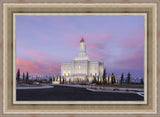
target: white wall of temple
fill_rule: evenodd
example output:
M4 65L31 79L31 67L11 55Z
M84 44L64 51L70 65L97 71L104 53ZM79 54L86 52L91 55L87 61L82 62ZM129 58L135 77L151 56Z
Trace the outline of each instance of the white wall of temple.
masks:
M72 61L71 64L71 75L75 73L75 61Z
M103 62L100 62L99 65L99 73L102 77L104 69L104 68L103 64L104 66Z
M99 74L99 68L100 70L99 66L99 62L90 62L89 65L89 75L91 75L98 76Z
M66 74L66 76L71 75L71 63L65 63L61 65L61 76L65 76Z
M90 57L86 54L88 53L79 53L78 56L75 56L74 60L77 60L75 61L80 60L90 60Z
M87 73L88 67L87 63L88 65L88 61L75 61L74 63L74 67L71 67L75 69L73 71L75 72L72 72L73 75L78 74L83 74L87 75L88 71Z
M103 75L103 63L99 62L95 62L83 61L73 61L69 63L65 63L61 65L61 75L64 76L76 75L77 73L77 75L81 74L89 76L93 76L93 75L95 76L99 76Z

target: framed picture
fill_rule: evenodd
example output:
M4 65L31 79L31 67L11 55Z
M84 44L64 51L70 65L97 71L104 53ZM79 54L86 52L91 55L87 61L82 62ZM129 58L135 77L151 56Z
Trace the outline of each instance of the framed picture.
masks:
M158 5L159 1L151 3L110 3L112 2L99 3L95 2L91 3L64 3L49 2L41 3L37 2L33 3L28 2L20 3L10 3L2 2L3 16L3 31L0 42L2 46L2 62L1 70L3 79L1 91L3 97L0 101L3 102L1 111L3 117L7 114L13 115L26 114L30 115L35 114L41 116L48 116L58 114L73 116L70 114L77 114L77 116L82 116L82 114L91 114L94 116L100 116L96 114L115 114L114 116L120 114L126 116L132 114L131 116L136 116L136 114L144 115L152 114L151 116L158 116L157 101L158 78L157 69L158 68L157 61L158 41L157 32L159 23L157 19L159 6Z

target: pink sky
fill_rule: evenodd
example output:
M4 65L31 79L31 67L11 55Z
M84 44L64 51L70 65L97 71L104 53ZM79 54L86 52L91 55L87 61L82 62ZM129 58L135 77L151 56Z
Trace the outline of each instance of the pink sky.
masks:
M92 61L98 60L103 62L108 74L114 73L118 75L122 73L126 74L130 71L132 76L139 76L143 77L144 67L144 16L17 16L16 23L16 42L17 46L16 51L16 69L20 68L21 72L28 72L31 74L47 74L51 75L56 74L60 74L60 67L63 62L68 62L72 61L79 51L79 42L82 36L84 37L86 44L87 52L90 57Z

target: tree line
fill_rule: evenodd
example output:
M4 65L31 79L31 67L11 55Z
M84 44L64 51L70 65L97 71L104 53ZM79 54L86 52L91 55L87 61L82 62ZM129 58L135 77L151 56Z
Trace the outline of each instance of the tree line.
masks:
M108 84L109 84L110 81L109 80L110 80L108 76L108 81L107 81L106 77L107 75L105 67L104 69L102 79L101 81L99 75L96 79L96 76L93 76L93 80L92 83L96 83L98 85L105 84L103 85ZM121 86L123 83L125 83L130 84L131 76L130 71L127 75L126 81L124 82L124 73L121 74L120 81ZM22 80L27 83L28 83L29 79L29 75L27 71L26 76L24 72L23 72ZM115 84L116 82L116 78L114 74L115 73L112 73L111 78L111 84ZM19 68L16 75L16 79L18 83L20 80L20 69ZM64 77L61 77L60 75L60 84L64 84L65 82ZM144 84L143 79L141 79L141 84ZM55 81L55 79L53 76L53 81ZM50 82L52 80L50 77Z
M93 83L100 84L109 84L110 81L109 80L110 80L108 75L108 81L107 81L106 77L107 75L105 67L104 69L102 78L102 82L101 79L99 82L99 77L98 75L98 79L97 81L95 76L93 76ZM130 84L131 82L131 76L130 71L127 75L126 80L124 80L124 73L121 74L120 81L121 86L124 82L125 83ZM116 79L114 73L112 73L111 78L111 84L115 84L116 83ZM141 84L143 84L144 83L142 77L141 80Z
M59 77L60 84L64 84L65 82L65 81L64 77L59 76ZM53 81L59 80L58 79L57 77L56 79L53 75ZM50 78L50 82L52 82L52 78Z
M27 84L29 80L29 75L27 71L26 76L25 75L24 71L23 74L22 80L26 82ZM20 69L19 68L16 75L16 79L18 83L20 80Z

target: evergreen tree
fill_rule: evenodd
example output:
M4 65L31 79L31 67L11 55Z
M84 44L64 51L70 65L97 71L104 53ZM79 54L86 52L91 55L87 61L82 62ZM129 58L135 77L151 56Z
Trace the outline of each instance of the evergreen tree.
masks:
M55 81L55 77L53 75L53 81Z
M29 76L27 71L26 79L26 83L28 83Z
M49 78L50 83L52 83L52 77Z
M98 78L97 84L99 84L99 75Z
M63 85L64 83L64 76L63 78Z
M86 82L89 82L89 80L86 74L85 79L86 77Z
M102 84L101 79L99 83L101 85Z
M117 83L116 82L115 75L113 78L113 84Z
M141 84L144 84L142 77L141 79Z
M96 78L97 77L93 76L93 80L92 83L96 83Z
M25 79L25 75L23 71L23 82Z
M114 84L114 74L112 73L111 79L111 83Z
M104 67L103 76L103 84L106 84L106 69Z
M69 79L69 85L71 83L71 79Z
M108 85L110 81L110 79L109 74L108 76Z
M127 82L129 85L130 81L130 71L127 76Z
M17 81L21 80L20 79L20 69L18 69L17 74Z
M120 84L124 84L123 83L124 74L122 72L121 77Z
M60 85L61 83L61 75L60 77Z

